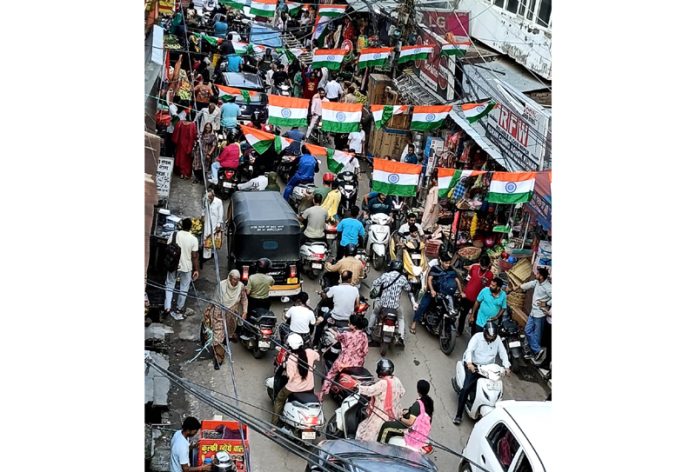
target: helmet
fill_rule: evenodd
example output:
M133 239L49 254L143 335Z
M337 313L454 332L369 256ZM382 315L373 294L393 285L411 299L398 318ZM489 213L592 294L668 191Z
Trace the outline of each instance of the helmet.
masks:
M388 271L396 271L400 273L402 273L403 269L403 263L398 260L394 260L389 263L388 267Z
M266 273L270 270L272 264L270 260L267 258L260 258L257 262L257 270L261 273L265 274Z
M496 338L498 332L498 328L496 324L491 321L487 321L483 329L484 336L486 339L493 340Z
M303 344L303 340L301 336L299 334L295 333L290 333L287 339L287 344L291 350L296 350L300 348Z
M348 256L355 256L357 252L357 246L354 244L348 244L345 249L345 254Z
M324 184L328 184L332 183L335 179L335 174L328 172L323 175L323 182Z
M377 363L376 370L377 376L380 377L385 376L389 376L393 375L394 369L394 363L387 358L381 358Z

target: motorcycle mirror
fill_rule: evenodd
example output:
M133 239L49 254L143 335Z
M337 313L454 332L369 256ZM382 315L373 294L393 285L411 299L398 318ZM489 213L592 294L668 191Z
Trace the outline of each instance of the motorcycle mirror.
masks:
M284 297L281 297L281 301L282 303L286 303L290 302L290 298L286 296L282 296Z
M321 309L322 313L327 313L329 312L329 308L327 307L322 307Z

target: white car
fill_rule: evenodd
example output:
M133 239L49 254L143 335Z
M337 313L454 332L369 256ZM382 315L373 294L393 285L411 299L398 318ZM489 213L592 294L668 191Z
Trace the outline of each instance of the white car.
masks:
M543 461L544 456L549 459L548 453L552 443L554 431L551 422L551 402L523 401L508 400L497 403L495 409L481 419L474 427L462 454L464 457L459 466L459 472L469 471L474 472L482 470L479 466L490 472L549 472L549 464Z

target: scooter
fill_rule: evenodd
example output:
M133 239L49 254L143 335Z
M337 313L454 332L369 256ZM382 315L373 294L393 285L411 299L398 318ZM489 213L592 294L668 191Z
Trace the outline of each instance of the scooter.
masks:
M328 439L337 439L341 438L354 439L358 426L367 416L367 407L368 401L367 397L360 395L357 392L348 396L341 402L341 406L336 409L335 413L327 423L325 429L325 434ZM409 448L423 454L431 454L434 448L429 444L417 449L407 446L405 440L402 436L393 436L388 442L388 444ZM370 384L368 380L362 384Z
M425 254L425 243L421 241L416 241L408 239L404 244L402 255L402 261L405 273L411 287L411 291L417 301L426 285L427 260ZM389 251L391 260L397 260L396 253L397 250L395 236L391 237Z
M438 294L432 302L423 317L422 323L427 331L434 335L439 337L440 350L447 355L451 354L454 349L457 335L456 330L456 326L458 315L458 311L455 307L454 300L451 295L446 295Z
M300 212L299 210L302 204L308 201L311 202L313 194L316 188L316 186L312 183L303 183L297 185L294 187L289 199L289 202L291 206L296 213Z
M499 335L508 355L508 357L511 363L511 370L515 373L519 371L520 366L525 363L523 359L524 357L524 348L526 337L516 322L509 318L503 317L499 323Z
M498 364L487 364L485 365L476 366L476 372L483 377L477 380L475 389L471 390L476 394L470 396L466 399L465 408L467 415L475 421L484 416L493 410L497 402L502 399L503 393L503 387L502 376L506 370ZM466 372L466 366L461 360L457 362L455 369L455 377L452 378L452 386L458 395L464 384Z
M380 344L380 354L383 358L386 355L387 349L391 344L395 343L398 338L398 333L399 329L398 322L397 309L382 307L379 314L377 316L377 322L373 328L371 336L372 340Z
M283 409L283 413L280 417L280 422L287 426L292 432L295 437L304 441L306 440L315 441L320 434L320 430L324 424L324 417L321 405L317 396L312 392L301 392L297 393L293 393L288 397ZM278 391L282 388L283 381L282 373L285 368L285 359L287 356L287 352L281 352L282 358L281 362L277 364L274 375L265 380L265 384L269 398L274 402Z
M382 213L377 213L370 216L369 220L368 230L367 253L375 269L381 271L385 267L387 252L387 248L389 244L390 233L391 229L389 225L392 219L389 215Z
M321 273L329 250L326 242L322 240L307 240L300 248L300 264L304 273L312 280L316 279Z
M369 273L370 268L369 263L369 258L365 249L359 247L356 252L355 258L359 260L362 264L362 269L360 278L362 280L366 279Z
M325 235L327 243L328 248L331 253L336 253L335 248L337 236L337 224L335 220L331 219L326 222L325 227Z
M241 344L251 351L255 359L262 359L271 348L273 332L277 321L275 315L272 311L261 308L257 309L250 311L247 321L254 326L250 328L246 323L242 328L239 338Z
M218 171L218 181L214 188L215 195L224 200L228 199L234 191L238 182L238 173L236 169L231 168L221 167Z
M355 204L358 192L358 175L352 172L345 171L340 173L336 176L336 180L341 197L337 212L339 216L349 215L350 207Z

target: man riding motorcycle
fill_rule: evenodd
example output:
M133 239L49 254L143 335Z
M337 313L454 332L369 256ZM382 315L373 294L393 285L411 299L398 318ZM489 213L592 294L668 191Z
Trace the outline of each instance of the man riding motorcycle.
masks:
M461 297L463 293L463 288L455 270L451 266L452 257L447 253L443 253L439 258L439 264L432 267L428 273L427 282L427 289L421 299L417 310L414 315L410 330L411 334L415 334L416 330L416 323L420 321L433 300L434 300L438 293L453 295L457 291Z
M370 317L368 327L371 333L383 307L397 310L399 336L397 344L404 346L405 324L403 312L400 308L400 298L402 290L406 291L414 309L416 311L417 305L407 279L403 274L403 264L399 261L391 261L388 266L388 270L374 281L372 287L373 289L381 287L381 293L379 299L375 302L373 311Z
M468 395L475 388L478 378L484 378L475 371L477 366L495 363L497 355L501 360L506 374L510 373L510 364L506 350L502 342L497 333L497 325L490 321L485 324L483 332L475 333L470 340L463 357L463 361L467 367L465 380L459 394L457 412L453 422L456 426L460 424Z
M282 341L287 334L294 333L299 334L305 340L309 340L310 331L312 326L317 322L313 310L307 304L310 295L303 291L293 297L294 304L285 314L286 324L281 325Z
M415 213L409 213L406 221L398 228L398 233L402 234L409 233L411 225L415 225L417 229L418 233L420 237L424 237L425 235L421 224L417 222L417 217Z
M369 192L363 199L363 210L366 211L368 216L370 216L379 213L390 214L395 205L395 202L393 198L383 193L373 192Z
M319 168L317 160L311 155L308 148L304 145L302 145L301 150L302 154L298 159L297 169L295 173L288 182L283 195L284 198L287 202L295 186L302 183L313 183L315 173L318 172Z
M322 299L327 298L333 298L334 306L330 314L325 319L322 315L317 318L317 323L315 331L314 344L315 346L319 345L320 340L329 318L335 321L347 322L352 314L357 311L360 303L360 297L358 288L351 284L353 274L347 270L341 271L341 284L331 287L326 292L322 291L321 294Z
M345 249L343 258L334 264L327 262L325 264L326 271L331 272L342 272L345 270L351 271L352 275L351 284L358 286L360 282L363 268L362 262L355 257L357 253L357 246L354 244L348 244Z

